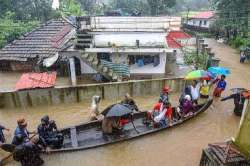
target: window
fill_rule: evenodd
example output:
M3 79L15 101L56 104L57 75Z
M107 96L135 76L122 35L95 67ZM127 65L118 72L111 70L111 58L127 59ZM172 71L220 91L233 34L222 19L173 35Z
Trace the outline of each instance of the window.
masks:
M202 21L200 19L199 24L200 27L202 25Z
M207 25L207 21L205 19L204 21L204 25Z
M159 55L152 56L148 55L128 55L129 61L129 65L139 64L137 65L140 66L140 67L145 65L152 64L153 64L154 67L158 66L160 63L160 59Z

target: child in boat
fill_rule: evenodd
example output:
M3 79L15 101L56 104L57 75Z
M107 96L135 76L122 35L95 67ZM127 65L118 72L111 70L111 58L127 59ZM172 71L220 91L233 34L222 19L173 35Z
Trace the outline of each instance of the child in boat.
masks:
M172 123L172 118L173 110L170 102L168 102L167 98L165 98L162 103L159 103L155 104L154 108L152 112L148 112L148 119L153 120L153 123L155 127L166 127L167 125Z
M171 90L169 89L171 88L167 86L163 88L161 93L160 96L159 103L160 103L164 100L162 99L167 99L169 102L169 93Z
M215 82L217 82L216 87L213 93L213 96L216 97L220 97L222 92L225 90L227 84L225 80L226 76L225 75L221 75L221 78L216 80Z

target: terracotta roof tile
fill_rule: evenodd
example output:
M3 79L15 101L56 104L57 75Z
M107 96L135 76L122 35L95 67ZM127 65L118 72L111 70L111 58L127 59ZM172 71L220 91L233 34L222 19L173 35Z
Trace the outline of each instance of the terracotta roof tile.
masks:
M46 73L27 73L23 74L16 84L15 89L16 90L32 89L39 88L46 88L53 87L55 85L56 77L56 72L48 73L44 72Z
M208 19L214 17L215 14L214 11L203 11L205 12L201 12L193 16L192 18L199 19Z

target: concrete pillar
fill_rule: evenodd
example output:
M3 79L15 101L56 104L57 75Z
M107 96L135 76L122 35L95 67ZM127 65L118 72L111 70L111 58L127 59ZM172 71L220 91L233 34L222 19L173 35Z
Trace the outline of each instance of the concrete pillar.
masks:
M200 51L201 49L201 45L204 44L205 40L203 39L199 39L198 42L197 46Z
M208 47L208 44L201 44L201 52L204 53L205 53L205 47Z
M76 74L75 63L75 59L73 58L69 58L70 68L71 81L73 86L76 86Z
M168 74L175 75L176 69L176 55L177 53L175 49L172 53L167 53L166 56L165 72L165 74Z

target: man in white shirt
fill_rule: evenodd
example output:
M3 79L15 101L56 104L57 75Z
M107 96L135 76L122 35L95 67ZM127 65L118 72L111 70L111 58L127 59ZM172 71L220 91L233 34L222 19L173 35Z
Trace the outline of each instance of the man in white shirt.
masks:
M198 100L200 96L200 85L201 87L200 83L198 83L195 79L190 87L191 95L193 103L198 104Z

